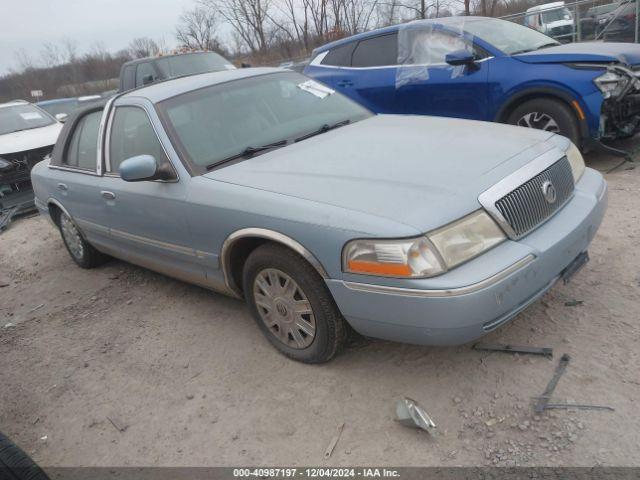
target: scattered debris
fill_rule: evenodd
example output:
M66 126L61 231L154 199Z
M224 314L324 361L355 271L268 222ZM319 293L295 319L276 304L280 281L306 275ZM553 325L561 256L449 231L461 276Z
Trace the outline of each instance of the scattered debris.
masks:
M542 413L545 409L562 375L563 375L570 360L570 356L567 354L563 354L553 376L549 382L542 395L538 398L533 410L538 414Z
M120 432L124 432L127 430L128 426L117 419L106 416L107 420Z
M16 205L9 208L3 209L0 210L0 232L6 229L11 221L12 221L13 217L17 214L20 207Z
M44 307L45 304L43 303L44 304L40 304L28 311L28 313L32 313L38 310L43 307Z
M423 408L415 401L405 396L403 399L397 401L396 406L396 412L397 420L403 425L409 427L419 428L424 430L431 434L436 434L436 425Z
M46 441L48 440L48 436L47 435L45 435L41 437L40 438L41 441Z
M187 394L186 397L187 400L192 400L194 399L194 395L192 394Z
M344 422L338 426L337 430L337 434L333 437L326 450L325 449L324 458L326 459L330 458L341 436L345 424Z
M6 287L10 285L10 281L8 278L0 277L0 288Z
M615 411L614 407L598 405L576 404L549 403L547 403L545 409L569 409L576 408L574 409L597 410L602 410Z
M548 347L542 347L520 346L513 345L493 344L475 343L472 348L475 350L484 351L490 351L510 353L526 354L539 355L549 357L553 357L553 349Z
M584 302L581 300L571 299L573 300L569 300L564 303L565 306L572 307L582 305Z
M15 327L15 324L10 322L4 325L5 330L7 328Z

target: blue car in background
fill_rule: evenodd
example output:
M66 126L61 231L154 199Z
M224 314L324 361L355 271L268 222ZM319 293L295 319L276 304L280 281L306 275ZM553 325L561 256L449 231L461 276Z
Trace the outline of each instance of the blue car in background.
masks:
M576 43L563 45L542 33L511 22L486 17L449 17L414 22L379 29L336 41L316 49L304 73L336 89L377 113L422 114L501 122L563 134L584 150L596 142L631 136L636 132L640 121L640 46L635 44L613 43Z

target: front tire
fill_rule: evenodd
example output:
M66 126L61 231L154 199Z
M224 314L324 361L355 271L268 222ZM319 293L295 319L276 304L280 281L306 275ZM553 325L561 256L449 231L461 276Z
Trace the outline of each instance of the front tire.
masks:
M39 466L22 450L9 439L0 432L0 480L49 480L49 478Z
M331 360L344 344L346 337L345 322L323 280L313 267L294 252L283 246L275 244L265 244L255 249L246 260L243 275L243 286L245 298L253 316L266 337L276 349L290 358L306 363L321 363Z
M86 240L82 235L73 221L66 213L61 212L58 219L58 224L63 241L71 257L78 266L85 269L93 268L103 264L108 260L107 256L97 250L90 244Z
M575 144L579 146L580 142L579 126L575 115L567 105L559 101L548 98L537 98L525 102L514 109L507 119L507 123L514 125L531 128L535 128L560 134L568 138Z

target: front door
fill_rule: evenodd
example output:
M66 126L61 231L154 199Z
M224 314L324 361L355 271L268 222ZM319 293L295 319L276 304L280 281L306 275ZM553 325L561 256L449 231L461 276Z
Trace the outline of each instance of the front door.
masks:
M196 256L185 213L186 186L189 179L175 179L168 181L152 181L126 182L118 176L118 167L124 160L139 155L152 155L159 163L170 162L145 110L136 106L121 106L116 108L112 118L108 143L106 173L101 193L102 199L109 212L110 233L117 245L123 258L137 264L195 283L204 283L204 270Z

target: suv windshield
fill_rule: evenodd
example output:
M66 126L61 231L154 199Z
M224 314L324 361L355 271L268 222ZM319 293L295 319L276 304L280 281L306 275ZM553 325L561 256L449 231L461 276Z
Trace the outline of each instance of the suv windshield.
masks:
M29 104L18 104L13 106L0 107L0 135L8 134L19 131L43 127L53 124L54 120L48 115L41 110Z
M571 13L568 8L563 8L554 10L546 11L542 11L542 18L544 23L550 23L558 21L566 20L571 21L572 17Z
M506 54L522 53L539 49L546 46L559 45L559 42L533 29L508 21L496 19L484 19L481 21L472 21L464 23L464 30L469 33L494 46Z
M308 78L293 72L262 75L199 89L163 101L158 104L158 110L165 126L182 157L197 171L201 173L219 163L235 157L244 157L243 152L250 152L249 157L256 152L279 147L314 134L320 134L331 129L372 116L370 112L342 95Z
M171 78L188 75L192 75L236 68L230 62L223 57L213 52L204 52L202 53L184 54L159 58L155 60L158 67L162 72L163 76L167 78Z

